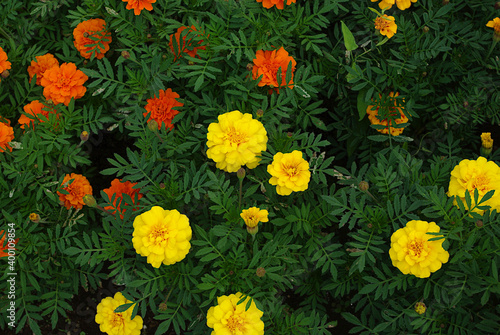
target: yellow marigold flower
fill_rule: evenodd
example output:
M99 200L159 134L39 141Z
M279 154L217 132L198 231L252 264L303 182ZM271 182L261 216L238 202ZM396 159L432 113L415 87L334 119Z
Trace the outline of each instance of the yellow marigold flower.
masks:
M121 292L117 292L113 297L106 297L98 304L95 318L95 322L98 323L101 331L110 335L140 335L143 324L143 319L137 315L131 320L131 316L133 309L133 305L125 311L120 313L115 313L114 310L121 305L133 302L126 299Z
M207 157L215 161L218 168L228 172L237 172L239 168L245 165L250 169L256 168L260 161L259 155L266 150L268 137L266 130L261 122L252 118L252 114L243 114L239 111L235 110L218 116L218 122L211 123L208 128L207 143L208 148L207 153Z
M411 2L415 3L418 0L381 0L378 6L382 9L390 9L395 3L399 9L402 10L408 9L411 5ZM375 2L379 0L371 0L371 2Z
M474 196L474 190L478 189L479 201L488 191L495 190L493 197L480 204L491 206L491 210L495 209L500 212L500 181L500 167L492 161L487 161L485 157L480 157L476 160L463 159L452 171L449 186L448 196L459 196L463 202L466 209L468 209L465 199L466 192L469 192L471 199L471 205L475 207ZM476 209L472 210L482 215L485 210Z
M136 217L133 224L134 229L132 241L136 252L142 256L147 256L147 262L157 269L161 264L170 265L180 261L185 258L190 249L190 240L192 236L192 231L187 216L179 213L177 210L165 210L158 206L154 206L148 211Z
M309 170L309 164L306 160L302 158L302 152L296 150L291 153L284 154L280 152L274 155L272 164L267 166L267 171L272 176L269 182L272 185L277 185L276 190L279 195L289 195L293 192L303 191L307 189L311 174Z
M384 15L375 19L375 28L379 31L381 35L387 36L389 38L393 37L394 35L397 31L397 26L395 22L395 18L392 16L388 16L384 14Z
M500 18L498 17L495 18L487 23L486 26L494 29L494 33L495 37L496 37L500 38Z
M268 214L269 214L267 210L261 210L260 208L256 207L250 207L252 208L242 210L242 213L239 215L242 217L244 221L247 226L252 228L257 226L259 222L268 222Z
M244 295L239 292L228 296L222 296L217 298L218 305L210 308L207 313L207 326L214 329L211 333L211 335L264 335L264 324L261 318L263 316L263 312L257 308L254 301L252 301L248 310L244 310L249 299L248 295L239 305L238 302Z
M415 305L415 311L419 314L424 314L426 310L426 305L422 302L417 302Z
M397 107L397 103L396 99L392 99L395 107L382 107L388 109L389 116L396 117L391 124L390 130L392 136L398 136L403 132L404 128L397 128L393 127L394 123L397 124L408 123L408 118L403 112L403 107ZM384 125L388 127L376 130L381 133L389 134L388 119L382 119L379 114L379 109L381 111L380 100L374 105L369 105L366 110L368 118L373 125ZM390 92L389 97L392 98L399 96L399 93ZM379 95L380 99L383 96Z
M393 266L397 267L403 274L412 274L420 278L426 278L430 276L431 272L435 272L441 268L442 264L447 262L449 258L449 253L441 246L445 239L430 241L428 240L438 236L426 234L429 232L436 233L440 231L440 227L433 222L414 220L407 222L406 227L398 229L391 237L391 246L389 253Z

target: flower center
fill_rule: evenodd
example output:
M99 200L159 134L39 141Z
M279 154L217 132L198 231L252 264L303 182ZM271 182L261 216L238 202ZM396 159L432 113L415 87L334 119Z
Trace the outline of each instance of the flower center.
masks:
M246 140L247 134L243 132L237 130L233 127L231 127L227 133L225 137L225 139L229 141L231 144L235 144L238 145L242 143L246 142Z
M289 177L293 177L297 175L299 172L297 166L284 165L283 169Z
M407 244L409 254L418 258L422 256L421 255L425 248L424 243L422 240L412 240Z
M481 174L474 177L476 178L472 178L470 186L469 191L472 192L476 189L480 192L487 192L489 189L488 185L490 181L488 177L484 174Z
M111 318L110 322L114 329L115 328L119 328L123 326L124 324L124 319L121 313L113 313L113 315Z
M393 21L386 19L382 17L378 17L375 21L375 28L378 30L383 30L389 27L391 22Z
M64 77L60 77L57 82L58 88L63 88L67 87L71 83L71 79Z
M234 335L235 331L240 331L241 333L244 329L244 319L237 315L233 315L229 317L227 321L227 327Z
M158 225L154 227L149 236L151 241L153 241L154 244L159 245L168 240L169 236L169 233L168 228L163 226Z

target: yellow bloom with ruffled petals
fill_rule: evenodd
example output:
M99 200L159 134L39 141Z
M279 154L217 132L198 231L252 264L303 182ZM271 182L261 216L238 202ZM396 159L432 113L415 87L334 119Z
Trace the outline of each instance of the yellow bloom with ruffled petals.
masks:
M247 296L243 303L237 304L244 294L239 292L228 296L217 297L218 305L210 308L207 313L207 326L214 329L211 333L211 335L264 335L264 323L261 319L263 312L257 308L254 301L252 301L248 310L245 310L247 302L251 298Z
M153 206L150 210L136 217L133 224L134 229L132 241L134 247L137 253L143 256L147 257L147 262L151 264L154 268L159 268L161 264L170 265L183 260L189 252L191 246L189 242L192 236L192 231L187 216L179 213L177 210L165 210L158 206Z
M250 169L254 168L259 164L261 152L266 150L268 138L267 133L263 125L260 121L253 119L251 114L243 114L238 110L219 115L218 122L212 123L208 126L207 143L207 157L215 161L218 168L228 172L237 172L239 168L245 165Z
M257 226L259 222L269 222L268 215L269 214L267 210L261 210L260 208L256 207L250 207L252 208L242 210L242 212L240 215L243 219L246 225L251 228Z
M494 161L487 161L485 157L480 157L476 160L463 159L452 171L449 186L448 196L459 196L463 202L466 209L468 209L465 198L466 192L469 192L471 199L471 205L475 207L474 196L474 191L477 189L479 197L479 201L488 191L495 190L494 195L489 199L481 204L481 206L491 206L491 210L495 209L500 212L500 168ZM473 211L481 214L485 211L476 208Z
M407 223L405 227L397 230L391 237L391 246L389 253L393 266L397 267L403 274L412 274L420 278L425 278L429 277L431 273L440 269L443 263L448 262L449 254L442 246L444 239L430 241L428 240L439 236L426 234L429 233L439 233L440 227L436 223L417 220L412 220Z
M131 320L133 305L125 311L120 313L115 313L114 310L121 305L133 302L126 299L121 292L117 292L113 297L106 297L98 304L95 319L96 323L98 323L101 331L110 335L140 335L143 324L143 319L137 315Z
M272 185L276 185L276 190L279 195L289 195L293 192L303 191L307 189L311 174L309 170L309 164L306 160L302 158L302 152L296 150L291 153L284 154L280 152L274 155L272 164L267 166L268 173L272 176L269 182Z

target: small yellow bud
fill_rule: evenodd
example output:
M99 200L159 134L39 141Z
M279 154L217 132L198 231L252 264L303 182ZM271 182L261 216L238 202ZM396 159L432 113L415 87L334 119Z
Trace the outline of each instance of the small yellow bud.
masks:
M90 194L88 194L83 197L83 201L87 206L95 208L96 206L97 208L97 204L95 198Z
M481 146L480 152L482 156L487 156L491 153L493 144L493 140L491 137L491 133L482 133L481 136L482 148Z
M426 310L426 305L422 302L417 302L415 305L415 311L419 314L424 314Z
M86 131L82 131L80 135L80 138L82 142L86 142L89 138L89 133Z
M40 222L40 218L39 214L35 213L31 213L29 216L30 221L34 222L32 223L36 223Z

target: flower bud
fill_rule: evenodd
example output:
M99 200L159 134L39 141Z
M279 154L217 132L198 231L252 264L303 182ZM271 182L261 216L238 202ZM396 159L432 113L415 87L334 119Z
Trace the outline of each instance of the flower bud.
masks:
M500 1L499 1L495 3L494 7L496 10L500 9Z
M481 136L482 145L480 149L480 153L481 155L486 157L491 153L493 144L493 140L491 137L491 133L482 133Z
M443 0L442 3L443 6L449 4L450 2L450 0Z
M30 221L34 222L32 223L36 223L40 222L40 218L39 214L35 213L31 213L29 216Z
M257 118L259 118L263 116L264 112L262 109L258 109L256 112Z
M246 68L248 71L252 71L253 68L253 64L252 63L248 63L246 66Z
M424 26L422 29L422 30L424 33L428 33L430 29L428 26Z
M293 135L293 133L291 132L287 132L287 137L291 138Z
M159 311L166 311L168 308L167 304L162 302L163 303L160 303L159 307Z
M88 32L84 32L83 35L83 37L88 38L89 36Z
M419 314L424 314L426 310L426 305L422 302L417 302L415 305L415 311Z
M157 132L158 130L158 125L157 121L153 119L154 120L150 120L147 125L149 130L153 132Z
M237 171L237 175L238 179L242 180L243 179L245 178L246 172L244 168L242 167Z
M130 53L128 51L124 50L121 52L121 56L125 58L125 59L129 59L130 57Z
M257 267L256 274L259 277L264 277L264 276L266 272L264 268L263 267L259 267L258 269Z
M160 189L165 189L166 186L165 185L162 181L159 185Z
M88 194L84 196L83 199L84 204L88 206L93 208L97 207L97 204L95 198L90 194Z
M82 131L80 135L80 138L82 142L86 142L89 138L89 133L86 131Z
M150 39L152 38L152 35L151 34L147 34L147 38Z
M1 74L1 77L5 79L6 78L9 76L10 72L8 70L4 70Z
M369 186L368 182L364 181L361 181L358 185L358 189L364 192L368 191L369 187Z
M483 227L483 221L482 220L478 220L477 222L476 220L476 227L480 228Z

